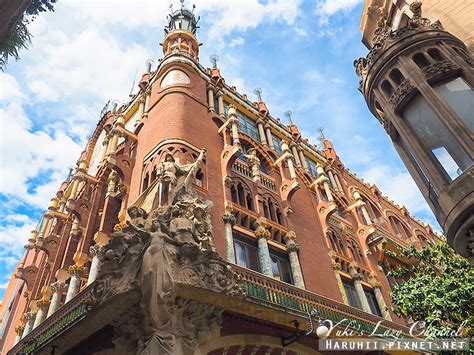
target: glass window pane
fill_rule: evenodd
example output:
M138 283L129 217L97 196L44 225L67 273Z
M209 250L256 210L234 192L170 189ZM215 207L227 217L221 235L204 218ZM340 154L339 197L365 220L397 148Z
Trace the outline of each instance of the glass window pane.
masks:
M278 280L282 280L281 277L280 271L278 266L278 262L277 258L273 257L271 257L271 262L272 270L274 278Z
M356 308L362 309L362 307L357 296L355 288L352 282L348 280L343 280L343 284L349 304L350 305Z
M237 243L234 243L235 248L236 260L237 265L245 267L247 267L246 253L245 248L242 244L235 242Z
M281 280L287 283L292 283L291 273L289 263L285 260L280 259L279 262L281 278Z
M461 78L460 77L443 84L434 85L434 88L446 101L457 114L464 122L469 129L474 133L474 90L470 88L468 84Z
M280 155L282 154L281 143L282 140L277 136L273 134L272 133L272 137L274 148L278 155Z
M247 246L247 260L248 268L253 270L255 271L259 271L258 256L258 254L257 249Z
M452 178L449 172L453 170L453 161L456 166L456 172L459 168L459 173L468 169L473 163L467 154L461 149L457 141L428 105L427 101L420 95L417 95L407 106L404 110L403 115L408 125L428 152L432 153L433 157L437 159L439 163L444 169L448 176ZM440 151L445 151L450 158L441 155ZM440 160L440 156L443 158Z
M372 290L370 290L364 289L371 311L371 313L380 316L382 316L382 314L377 302L376 299L375 295Z

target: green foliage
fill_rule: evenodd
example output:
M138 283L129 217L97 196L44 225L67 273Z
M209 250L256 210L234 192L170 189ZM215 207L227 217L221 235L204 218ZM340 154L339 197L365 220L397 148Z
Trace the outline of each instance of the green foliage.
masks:
M412 246L398 253L386 251L386 254L397 258L421 261L409 266L396 268L389 273L399 280L404 280L392 289L393 312L399 316L410 318L414 321L425 321L428 331L447 329L456 329L463 324L464 336L473 336L474 316L474 270L468 261L455 253L447 244L443 242L417 250ZM443 337L438 335L433 337Z
M3 71L7 64L9 58L14 58L15 60L19 60L19 53L20 49L29 47L28 46L31 41L31 35L26 27L39 13L49 11L54 11L53 4L58 0L33 0L26 10L24 15L13 25L7 37L0 41L0 70Z
M0 70L4 70L9 58L11 57L18 61L19 58L19 50L22 48L27 48L27 47L31 40L31 36L25 24L21 21L17 21L17 22L13 27L6 39L0 42Z

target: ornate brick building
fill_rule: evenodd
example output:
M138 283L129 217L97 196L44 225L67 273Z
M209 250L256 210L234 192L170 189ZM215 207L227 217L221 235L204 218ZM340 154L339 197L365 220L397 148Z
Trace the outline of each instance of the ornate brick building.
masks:
M344 166L330 141L324 138L320 149L303 138L288 114L288 125L272 116L258 92L256 103L226 84L215 60L212 68L204 68L199 61L199 46L196 36L197 20L190 10L183 8L171 13L163 44L163 57L154 71L150 66L139 83L140 90L122 107L104 108L97 126L72 175L63 183L25 247L25 253L12 278L2 304L2 353L48 353L55 350L72 354L136 353L137 348L149 353L242 354L318 353L318 338L313 334L285 347L280 340L294 333L294 319L306 327L309 310L316 309L323 320L341 321L347 318L369 333L380 322L379 331L390 330L408 333L405 320L397 318L390 310L390 285L398 281L386 275L392 266L417 261L392 259L383 252L414 245L418 248L439 238L429 226L412 217L406 209L383 196L376 186L359 179Z

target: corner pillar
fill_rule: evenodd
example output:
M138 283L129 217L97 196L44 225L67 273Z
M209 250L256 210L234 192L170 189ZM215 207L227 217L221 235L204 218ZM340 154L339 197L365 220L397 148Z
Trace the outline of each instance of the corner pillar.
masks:
M292 274L294 283L295 286L300 288L305 289L305 286L303 276L299 259L298 252L300 247L296 240L296 235L294 231L289 231L285 237L286 246L288 253L290 264Z

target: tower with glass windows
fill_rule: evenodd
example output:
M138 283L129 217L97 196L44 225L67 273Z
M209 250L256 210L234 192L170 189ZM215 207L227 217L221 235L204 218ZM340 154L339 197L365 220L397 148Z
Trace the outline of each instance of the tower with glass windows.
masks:
M371 111L381 123L392 141L399 154L446 234L449 244L461 255L474 261L474 147L473 143L474 125L474 71L472 56L464 43L446 30L439 21L433 21L421 16L421 2L412 1L408 9L407 21L396 23L398 16L387 17L381 13L374 34L370 51L366 58L361 58L354 62L357 73L361 78L359 89L363 94Z
M288 124L271 114L258 89L254 100L225 83L215 56L211 68L205 68L198 60L197 21L193 12L183 6L170 14L163 44L163 58L143 74L138 91L123 105L105 108L72 176L59 187L38 229L33 231L5 295L9 308L1 308L3 352L38 353L56 351L74 353L136 353L135 345L118 343L136 330L136 299L128 294L97 306L97 298L110 290L99 282L115 253L118 238L133 225L148 229L138 213L154 213L150 210L131 210L153 190L161 176L164 160L173 168L187 169L207 150L190 183L200 199L211 200L212 245L227 271L214 279L216 288L225 283L227 275L238 275L239 285L246 292L238 297L195 286L167 311L173 312L193 303L180 320L181 333L191 334L185 347L178 349L171 339L162 339L162 343L171 345L170 353L224 354L229 353L254 354L259 353L313 354L318 351L317 335L312 334L291 344L281 340L295 334L294 319L306 326L309 311L316 309L321 320L330 319L335 323L344 318L358 322L368 332L380 322L379 331L396 330L409 335L404 321L389 311L391 280L388 271L404 261L386 255L385 250L395 250L413 245L419 248L439 238L431 229L381 193L376 186L363 181L345 167L330 141L323 136L320 147L303 138L287 113ZM188 274L187 280L209 282L208 270L203 269L197 274ZM184 230L187 222L182 218L173 228ZM205 311L210 308L219 310L210 315ZM130 240L130 249L139 247ZM119 267L115 274L124 274Z

